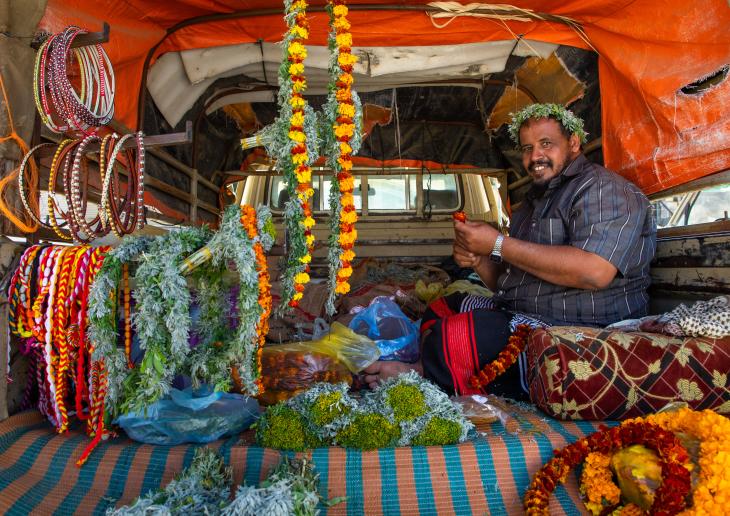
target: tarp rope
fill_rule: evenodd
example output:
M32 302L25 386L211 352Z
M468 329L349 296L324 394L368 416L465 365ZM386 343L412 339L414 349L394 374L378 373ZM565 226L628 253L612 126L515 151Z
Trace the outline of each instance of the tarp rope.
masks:
M499 21L514 37L518 37L505 22L510 21L526 22L539 21L562 23L573 29L577 34L592 50L597 51L590 41L581 24L572 18L560 15L539 13L529 9L522 8L507 4L496 4L470 3L466 5L453 1L428 2L428 6L438 10L427 13L434 27L441 29L446 27L455 19L462 16L486 18ZM434 20L438 18L449 18L445 23L439 24Z
M20 165L0 180L0 211L16 226L25 233L33 233L38 230L39 226L23 209L23 219L15 214L6 201L6 188L11 184L18 185L17 180L20 169ZM21 156L25 156L29 151L29 147L21 137L16 132L12 116L11 109L1 73L0 75L0 85L7 113L8 125L10 129L10 133L6 136L0 138L0 143L10 140L14 141L17 145L21 152ZM23 182L29 186L27 187L31 190L27 199L30 209L39 214L38 196L34 190L38 184L38 169L34 161L31 159L29 165L29 175L27 181ZM21 191L18 195L22 195Z

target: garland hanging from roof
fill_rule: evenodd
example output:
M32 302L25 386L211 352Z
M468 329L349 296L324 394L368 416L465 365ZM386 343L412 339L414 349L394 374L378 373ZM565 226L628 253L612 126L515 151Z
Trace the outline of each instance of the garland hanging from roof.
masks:
M328 166L332 169L333 174L329 196L331 233L329 239L329 294L326 304L327 313L332 316L335 311L334 300L338 294L346 294L350 289L349 279L352 273L351 264L355 256L353 249L357 234L355 227L357 216L353 198L354 179L351 173L352 165L352 155L358 151L362 142L362 111L358 94L352 90L353 77L352 70L357 58L351 53L352 41L349 22L347 18L348 10L344 0L329 0L327 8L330 19L330 31L328 37L330 56L329 68L330 80L328 98L324 107L325 137L325 151Z
M283 38L284 55L279 71L279 90L277 98L280 115L261 137L266 144L267 153L276 159L276 166L283 174L289 196L284 212L286 222L288 251L283 268L281 310L287 306L296 307L303 296L304 285L309 282L309 265L314 244L312 229L315 223L309 199L313 196L311 163L318 155L318 139L314 112L303 97L303 93L307 86L304 71L304 60L308 54L304 45L310 34L306 14L307 3L303 0L285 0L285 19L288 29Z

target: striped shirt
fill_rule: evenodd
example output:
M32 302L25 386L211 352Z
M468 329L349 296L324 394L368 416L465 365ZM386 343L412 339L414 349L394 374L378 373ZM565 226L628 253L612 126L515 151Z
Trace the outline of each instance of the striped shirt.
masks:
M649 265L654 255L656 244L656 228L653 211L647 198L635 185L580 155L558 176L552 179L544 190L532 189L527 195L525 202L513 215L511 223L511 236L522 240L545 245L570 245L600 256L617 267L617 275L605 289L587 290L561 286L544 281L510 264L506 264L506 271L497 279L498 291L494 300L506 310L533 315L552 324L574 324L604 326L623 319L646 316L648 307Z

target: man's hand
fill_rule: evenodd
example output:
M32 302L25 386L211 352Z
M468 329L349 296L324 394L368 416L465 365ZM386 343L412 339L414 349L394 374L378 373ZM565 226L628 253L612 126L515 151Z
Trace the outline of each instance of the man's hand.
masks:
M466 268L472 268L476 269L480 264L482 257L466 250L462 247L455 243L453 247L453 256L456 263L459 267Z
M484 256L489 255L492 251L499 232L490 225L484 222L470 221L463 222L454 221L455 237L455 245L474 255L480 255Z

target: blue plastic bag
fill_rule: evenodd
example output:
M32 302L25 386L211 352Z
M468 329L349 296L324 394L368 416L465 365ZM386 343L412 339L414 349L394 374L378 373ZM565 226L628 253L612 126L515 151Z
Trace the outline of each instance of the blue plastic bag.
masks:
M122 428L130 438L147 444L172 445L187 443L207 443L222 437L234 435L248 429L259 416L259 406L256 399L246 396L221 392L212 392L208 389L194 391L189 388L183 390L172 389L169 398L162 399L147 407L146 414L128 413L117 418L114 422Z
M368 307L359 312L348 325L355 333L367 336L375 341L381 353L380 360L396 360L406 362L415 362L419 357L419 326L408 318L401 310L397 304L389 298L384 296L380 296L373 299Z

